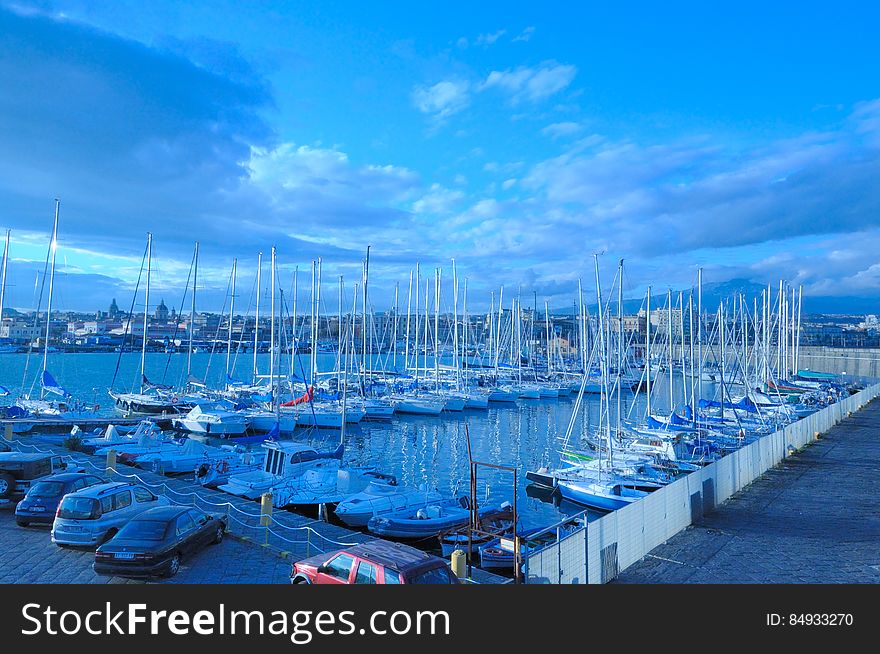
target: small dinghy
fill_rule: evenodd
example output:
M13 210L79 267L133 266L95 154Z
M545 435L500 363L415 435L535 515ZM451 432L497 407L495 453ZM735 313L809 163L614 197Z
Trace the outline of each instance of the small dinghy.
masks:
M401 511L412 508L416 509L434 503L442 501L443 497L438 491L428 489L424 486L418 488L399 486L394 477L371 480L365 489L343 499L335 508L335 515L347 525L357 527L365 527L372 517Z
M436 537L442 532L461 528L469 523L471 513L467 496L456 499L450 499L443 502L424 506L415 510L410 509L371 518L367 526L369 531L379 536L406 539L423 539ZM495 507L479 510L480 517L499 509Z

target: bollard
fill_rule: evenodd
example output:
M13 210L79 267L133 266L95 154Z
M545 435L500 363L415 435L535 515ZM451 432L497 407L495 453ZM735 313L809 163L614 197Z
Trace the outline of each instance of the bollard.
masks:
M13 437L13 428L11 423L7 423L5 426L5 435L4 437L6 441L11 441Z
M456 577L462 579L466 577L466 566L465 562L466 558L464 551L456 548L451 555L451 568Z
M269 541L269 526L271 525L273 504L273 497L271 492L267 492L262 495L261 500L261 509L260 524L265 527L265 544L268 545Z
M106 459L106 470L116 472L117 454L116 450L112 449L107 452Z

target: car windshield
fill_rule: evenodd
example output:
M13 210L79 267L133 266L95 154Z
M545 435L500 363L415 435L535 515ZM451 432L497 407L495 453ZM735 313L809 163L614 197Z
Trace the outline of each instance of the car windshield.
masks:
M117 537L121 539L130 539L152 541L159 541L163 539L167 530L167 523L164 521L150 520L134 520L125 525L119 532Z
M27 493L29 497L57 497L63 494L64 486L63 482L51 481L41 481L34 484Z
M65 519L97 519L101 514L100 507L98 501L92 498L84 497L79 497L68 495L63 499L59 509L58 517Z
M448 569L444 565L421 572L411 579L410 583L415 584L450 584L452 583Z

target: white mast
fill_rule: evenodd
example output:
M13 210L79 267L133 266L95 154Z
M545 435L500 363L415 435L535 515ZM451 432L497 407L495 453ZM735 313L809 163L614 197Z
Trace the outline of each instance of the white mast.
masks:
M338 300L337 323L337 351L338 355L337 374L337 389L342 382L343 378L342 372L343 368L343 339L342 320L343 298L343 277L341 274L338 279ZM346 366L347 369L347 361Z
M271 249L270 276L271 289L270 302L270 356L269 369L270 387L272 391L273 402L276 395L275 386L275 298L276 276L276 249L274 245Z
M547 370L548 376L552 373L551 340L550 332L549 309L549 303L545 298L545 322L546 344Z
M428 344L429 322L429 278L426 274L425 284L424 303L425 312L424 315L424 329L423 352L423 363L425 374L426 386L428 382L427 363Z
M47 370L48 345L50 333L51 319L51 309L52 303L57 244L57 231L59 215L60 200L56 197L55 205L53 229L50 247L51 251L51 262L49 291L47 309L47 318L44 347L43 366L43 372ZM41 387L41 400L44 396L44 392ZM131 320L129 316L129 325L131 324Z
M406 369L409 364L409 351L411 328L410 330L411 314L411 305L413 281L413 271L410 269L409 284L407 299L406 335L405 344L404 369Z
M396 370L397 364L397 347L399 318L399 282L395 282L394 316L392 342L393 354L393 362L392 366L394 370Z
M147 270L145 299L143 329L142 345L141 360L141 377L140 392L144 393L145 359L148 337L149 296L151 269L151 252L152 234L148 232L147 239ZM129 326L131 323L131 318L129 318Z
M237 262L237 258L234 258L232 270L231 293L229 320L227 338L226 369L227 381L230 374L231 353L232 337L236 288Z
M503 284L500 289L498 309L498 318L495 336L496 343L495 344L495 358L494 365L496 372L496 377L498 370L498 364L501 336L501 324L503 313Z
M606 428L607 441L609 454L609 467L612 455L612 448L607 381L607 355L604 323L601 290L601 286L599 273L598 254L594 254L596 282L598 321L598 327L600 342L600 367L602 383L602 392L600 396L600 402L604 399L605 406ZM602 470L601 461L601 452L602 448L600 446L600 475Z
M192 359L193 337L195 325L196 290L197 286L198 261L199 251L199 244L197 241L195 245L194 262L193 287L192 292L188 344L187 369L187 384L191 375L192 363Z
M458 304L458 281L454 257L452 260L453 292L453 352L457 390L461 391L461 374L459 356L458 329L457 302Z
M667 300L667 338L668 342L667 357L667 363L669 370L669 404L670 416L674 409L673 376L673 358L672 354L673 344L672 317L671 289L668 289Z
M366 257L363 264L363 277L362 290L363 294L362 311L362 346L363 352L362 367L365 383L364 389L366 386L366 380L369 373L368 344L368 326L367 322L368 300L368 282L370 246L368 244L366 252Z
M646 388L647 410L647 416L651 416L651 325L651 287L647 286L646 309L647 314L646 327L646 351L645 355L646 363Z
M463 359L465 363L465 385L467 388L469 382L468 375L469 370L467 345L468 343L469 319L467 308L467 300L468 278L466 277L464 281L463 314L463 340L462 349Z
M298 286L298 265L296 265L293 277L292 319L291 332L291 343L290 372L292 378L295 370L295 359L298 351L297 328L297 308ZM291 378L291 387L293 382Z
M434 302L435 306L434 327L433 342L434 340L434 360L435 382L435 390L439 390L439 321L440 301L441 289L440 291L441 281L441 270L438 266L435 270L435 298Z
M702 335L703 319L702 296L702 268L698 269L698 302L697 309L698 317L697 328L698 350L697 358L698 360L698 369L697 373L698 381L697 385L698 391L698 401L703 398L702 384L703 370L703 344Z
M257 384L258 370L259 331L259 315L261 288L262 253L262 252L258 252L258 264L256 282L256 303L255 314L254 337L253 368L253 373L254 383Z
M419 388L419 378L420 380L419 365L420 333L420 286L421 282L420 269L420 262L417 262L416 268L415 291L415 297L414 312L415 316L413 340L414 342L414 359L416 382L416 388Z
M623 291L622 287L623 283L623 258L619 262L618 285L618 324L617 363L617 430L618 438L620 438L622 430L621 426L622 410L622 380L623 358Z
M10 236L11 230L7 229L6 233L2 269L0 272L0 325L2 325L2 319L4 307L8 257L10 244Z

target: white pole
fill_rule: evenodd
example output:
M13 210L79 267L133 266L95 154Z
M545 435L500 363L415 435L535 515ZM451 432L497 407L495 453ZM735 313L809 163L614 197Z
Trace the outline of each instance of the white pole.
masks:
M230 374L231 353L232 337L236 288L237 261L234 257L232 270L231 293L228 330L227 337L226 369L227 381Z
M141 360L141 376L140 393L144 393L144 386L143 381L145 373L145 358L148 339L149 296L151 267L151 250L152 234L148 232L147 247L147 271L145 299ZM129 318L129 324L131 324L131 318Z
M254 385L257 383L258 371L259 331L259 315L261 288L262 252L258 252L258 264L256 280L256 303L255 314L254 337L253 368Z
M47 309L47 315L43 361L43 373L47 368L48 346L50 334L51 318L51 310L53 295L53 290L57 245L57 232L60 204L60 200L56 197L55 205L53 229L50 247L51 251L51 262L49 291ZM44 392L41 388L41 400L44 396ZM131 318L129 315L129 327L131 324Z
M193 286L191 302L190 320L188 346L187 369L188 381L191 374L192 364L192 357L193 339L195 324L196 293L197 285L199 246L197 241L195 245L194 263Z

